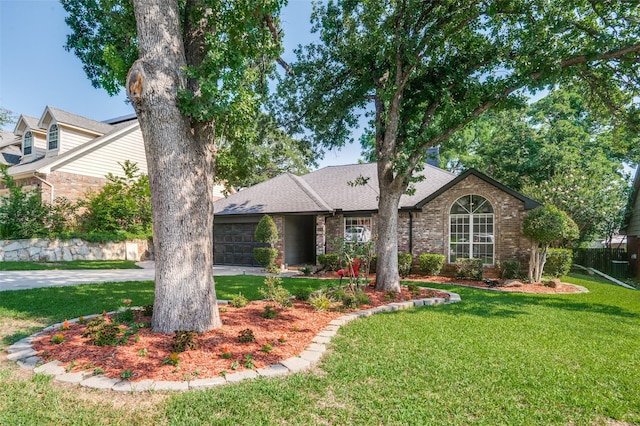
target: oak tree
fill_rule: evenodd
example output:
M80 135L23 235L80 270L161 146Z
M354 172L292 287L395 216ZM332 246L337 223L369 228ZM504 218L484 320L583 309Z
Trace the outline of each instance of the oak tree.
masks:
M534 91L579 78L613 108L637 94L640 44L640 8L637 0L618 2L594 0L504 0L436 1L408 0L336 0L317 6L312 17L313 28L319 34L319 41L300 47L290 73L283 77L276 102L285 112L281 117L291 130L303 134L308 131L317 143L327 146L340 146L350 141L352 132L364 114L369 118L369 131L365 136L374 140L379 188L377 255L378 262L377 289L399 290L397 255L398 202L423 164L429 147L445 144L453 134L490 109L505 109L524 104L524 90Z
M92 83L114 94L124 86L137 114L145 144L151 192L156 270L153 328L158 331L192 330L205 331L221 325L216 299L213 275L213 195L216 156L222 144L242 144L250 138L266 86L266 77L280 51L276 28L281 0L61 0L69 15L67 21L72 31L67 40L67 48L74 51L81 60Z

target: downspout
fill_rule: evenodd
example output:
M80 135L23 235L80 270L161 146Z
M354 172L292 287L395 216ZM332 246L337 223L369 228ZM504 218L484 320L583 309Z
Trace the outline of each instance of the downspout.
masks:
M50 204L53 205L54 201L54 185L46 180L38 176L37 175L35 171L33 174L33 176L34 178L50 187L51 191L50 192Z

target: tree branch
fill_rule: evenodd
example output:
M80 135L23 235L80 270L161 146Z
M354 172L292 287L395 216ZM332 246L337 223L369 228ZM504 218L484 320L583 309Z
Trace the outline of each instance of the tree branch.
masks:
M268 28L271 33L272 37L274 41L277 45L281 45L280 37L279 36L279 32L276 27L274 23L273 18L270 14L264 15L264 21ZM285 71L287 75L293 75L293 71L287 62L282 59L282 57L277 57L276 61Z

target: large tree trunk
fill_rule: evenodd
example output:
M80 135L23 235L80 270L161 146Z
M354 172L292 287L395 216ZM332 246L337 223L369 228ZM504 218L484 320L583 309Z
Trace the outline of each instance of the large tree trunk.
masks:
M130 70L127 82L127 92L135 107L144 137L151 191L154 231L154 246L156 261L155 294L152 324L154 330L168 333L178 330L206 331L221 326L217 305L213 277L213 220L212 195L215 157L213 140L201 141L195 136L189 121L178 108L178 89L186 86L182 71L186 63L177 0L134 0L139 46L139 59Z
M398 212L399 200L403 193L403 188L397 185L397 179L393 179L393 174L391 170L391 163L387 161L378 161L379 194L376 249L377 258L376 265L376 290L400 292L400 283L398 271Z

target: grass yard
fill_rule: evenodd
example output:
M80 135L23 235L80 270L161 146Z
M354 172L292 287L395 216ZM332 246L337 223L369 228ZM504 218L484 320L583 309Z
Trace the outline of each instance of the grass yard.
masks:
M434 287L452 290L462 295L462 303L382 314L356 321L342 328L317 374L300 374L278 379L252 381L205 391L173 394L148 393L129 395L82 390L51 384L46 376L26 376L11 364L0 363L0 425L39 424L82 425L113 424L134 425L261 424L338 424L505 425L613 425L640 424L640 293L579 275L564 280L588 287L591 293L568 295L540 295L489 292L470 288L439 285ZM133 299L135 305L149 303L154 295L152 282L139 282L0 292L0 330L5 345L18 339L34 325L51 323L62 319L118 307L124 297ZM255 291L262 283L262 277L216 277L218 298L227 298L240 292L251 299L259 297ZM323 283L301 279L283 279L289 289Z
M5 261L0 262L0 271L44 270L67 270L90 269L141 269L137 266L135 261L125 260L78 260L74 261L46 262Z

